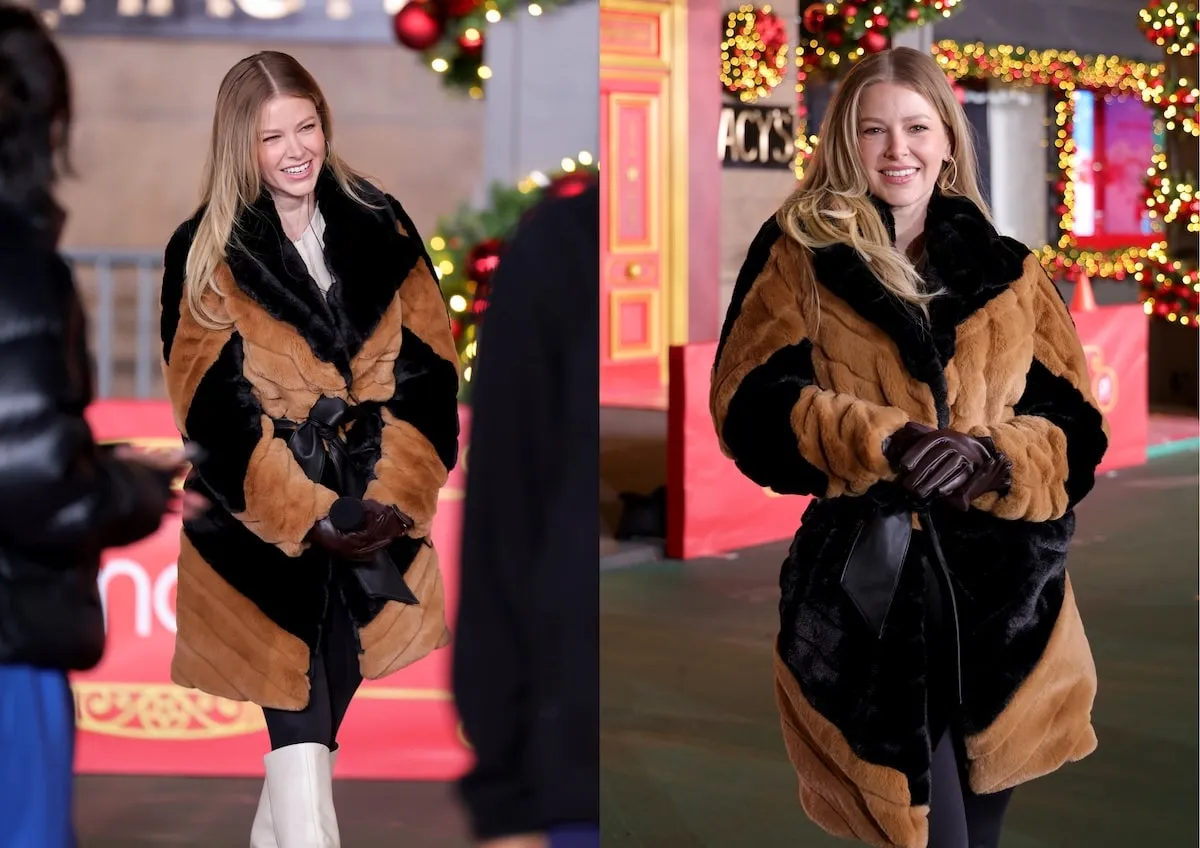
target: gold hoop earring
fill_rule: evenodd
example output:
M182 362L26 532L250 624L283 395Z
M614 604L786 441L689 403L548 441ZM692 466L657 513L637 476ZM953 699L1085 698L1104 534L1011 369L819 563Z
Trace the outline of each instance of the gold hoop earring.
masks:
M938 185L943 191L955 186L958 178L956 159L950 158L946 163L948 167L944 168L938 180ZM952 172L952 176L946 176Z

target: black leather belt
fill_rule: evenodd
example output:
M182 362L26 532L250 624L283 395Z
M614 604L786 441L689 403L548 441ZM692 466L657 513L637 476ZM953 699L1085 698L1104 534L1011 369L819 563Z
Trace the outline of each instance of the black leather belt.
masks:
M361 496L366 487L366 482L354 466L341 430L357 418L358 408L350 406L340 398L320 397L304 422L281 420L275 422L276 436L283 439L308 479L332 489L340 495ZM404 568L398 566L391 553L397 544L376 552L370 561L338 561L334 566L351 570L365 593L374 600L394 600L416 606L419 602L403 578L403 573L421 545L421 540L399 539L397 543L409 541L410 554Z
M912 508L901 504L880 504L862 523L846 561L840 583L876 637L880 639L894 597L912 539ZM955 695L957 706L962 704L961 648L958 612L948 568L935 526L927 507L916 509L920 527L926 533L928 550L933 559L933 571L942 591L943 601L949 613L953 646Z

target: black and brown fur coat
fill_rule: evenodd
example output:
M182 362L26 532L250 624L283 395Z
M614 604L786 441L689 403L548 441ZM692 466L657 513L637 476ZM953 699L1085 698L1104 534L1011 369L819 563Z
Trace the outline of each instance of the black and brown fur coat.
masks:
M1029 249L997 233L971 201L938 195L931 200L925 226L926 280L946 292L932 302L929 322L886 291L853 249L839 245L808 252L770 220L756 237L740 274L718 346L711 390L712 413L722 449L750 479L780 493L814 495L781 573L781 629L775 651L776 693L787 751L799 777L801 802L808 816L831 833L885 848L926 846L931 746L926 706L925 569L910 566L919 551L909 550L881 633L870 630L842 586L843 567L864 519L898 494L883 442L909 421L991 437L1013 463L1012 488L1006 495L984 494L967 514L934 504L930 513L943 548L960 625L962 706L958 718L969 763L970 786L980 794L1012 787L1088 755L1098 744L1090 721L1097 677L1065 565L1076 505L1090 490L1107 442L1079 340L1062 298ZM876 204L890 230L895 225L886 206Z
M319 179L316 200L326 222L325 255L334 281L326 300L283 230L272 201L265 195L243 212L216 279L222 296L209 301L233 320L232 328L217 332L198 325L182 296L185 264L199 214L179 227L166 248L162 303L163 372L179 430L208 454L197 463L186 484L215 503L208 515L184 526L178 563L177 639L171 672L175 684L279 709L300 710L308 704L310 654L317 643L330 592L341 589L359 630L361 672L368 680L389 674L449 643L442 582L435 550L428 541L439 495L458 454L458 363L447 314L430 260L410 218L393 198L363 183L361 188L376 209L367 208L348 197L326 171ZM338 564L304 541L307 533L341 493L393 504L416 521L413 531L388 549L418 604L373 600L346 581L330 580ZM366 486L364 492L337 492L306 477L279 431L304 420L321 397L345 399L354 412L343 438Z

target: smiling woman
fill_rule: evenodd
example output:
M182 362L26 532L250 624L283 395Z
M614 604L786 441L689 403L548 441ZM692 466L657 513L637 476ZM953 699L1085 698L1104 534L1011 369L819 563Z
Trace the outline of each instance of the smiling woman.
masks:
M339 725L363 678L383 678L449 643L443 587L430 533L439 493L458 457L458 362L446 310L421 238L400 203L353 172L336 154L331 111L314 78L286 53L264 52L246 58L230 69L219 89L201 208L175 232L166 249L162 295L163 372L183 439L204 448L184 488L204 494L215 506L201 519L184 522L178 566L177 639L171 674L176 684L262 705L273 751L265 756L267 779L251 834L251 846L291 848L340 844L331 791Z

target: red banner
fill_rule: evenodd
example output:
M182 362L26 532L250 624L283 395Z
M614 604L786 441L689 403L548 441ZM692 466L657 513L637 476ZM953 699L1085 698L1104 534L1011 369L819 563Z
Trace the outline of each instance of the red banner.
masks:
M716 342L673 347L670 352L670 394L668 416L668 532L666 553L669 558L686 559L709 556L792 537L809 498L776 495L751 483L720 451L709 412L709 387ZM1148 432L1147 369L1148 325L1141 305L1107 306L1074 315L1092 376L1092 391L1106 417L1110 430L1110 444L1101 471L1145 463Z
M1109 446L1099 470L1103 472L1145 463L1149 431L1148 388L1148 319L1140 304L1125 304L1072 313L1087 358L1093 395L1106 419L1109 429Z
M162 774L189 776L261 776L263 755L270 749L260 708L252 704L229 701L172 685L168 676L175 636L175 590L180 521L173 517L154 535L133 546L106 552L100 577L108 630L108 648L98 668L73 676L79 731L76 768L79 773ZM469 764L470 752L461 734L450 692L451 645L383 680L364 682L339 734L338 777L382 779L448 780L459 776ZM89 409L89 418L99 441L131 441L149 449L180 445L168 403L107 400ZM442 494L433 533L445 585L449 620L452 624L458 597L458 563L466 449ZM460 408L465 443L468 414Z

